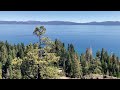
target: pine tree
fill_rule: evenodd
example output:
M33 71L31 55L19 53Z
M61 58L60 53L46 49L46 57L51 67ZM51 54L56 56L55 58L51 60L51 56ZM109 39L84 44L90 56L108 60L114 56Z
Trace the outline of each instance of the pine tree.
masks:
M7 54L7 49L5 45L4 44L1 48L1 53L0 51L1 56L0 54L0 59L3 65L4 64L5 64L7 60L8 55Z
M70 44L69 49L70 54L71 53L75 53L74 47L73 44Z
M66 76L70 76L71 70L71 62L72 64L71 59L70 53L68 53L66 63L66 68L65 73L66 71Z
M72 59L72 69L71 76L74 78L81 78L82 74L82 70L80 62L80 60L79 60L77 55L75 54Z
M100 59L100 55L101 56L99 49L96 53L96 57Z
M12 60L11 65L12 67L9 68L12 69L11 75L12 73L12 79L21 79L22 78L21 69L22 68L20 68L22 63L22 59L18 58L16 58ZM10 76L10 78L11 78L11 77Z
M102 48L100 60L104 60L104 52L105 52L104 48Z
M80 57L81 67L82 65L82 70L83 76L87 74L88 74L88 70L89 68L87 62L85 58L85 55L83 54L82 53Z
M0 61L0 79L2 79L2 63Z
M36 27L33 33L35 35L39 38L39 46L41 49L41 36L46 32L46 28L43 26L39 26L41 27Z
M13 59L16 57L17 53L16 54L17 50L16 52L14 47L12 51L11 52L11 54Z

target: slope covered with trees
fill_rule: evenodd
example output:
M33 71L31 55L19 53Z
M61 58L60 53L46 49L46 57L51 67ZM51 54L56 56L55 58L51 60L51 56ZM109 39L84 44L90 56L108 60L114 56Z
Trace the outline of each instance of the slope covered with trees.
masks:
M100 50L102 51L97 51L95 57L93 57L91 52L89 48L88 50L87 48L86 53L83 53L80 55L75 51L74 46L73 44L68 44L67 48L66 48L64 43L63 43L57 39L55 41L51 41L48 37L44 37L44 33L46 32L46 28L43 26L39 26L41 27L36 27L34 31L33 32L34 35L38 37L39 43L33 43L35 44L30 43L29 45L24 45L24 43L19 43L16 45L12 45L7 42L0 41L0 79L56 79L61 77L62 76L66 76L72 78L83 78L83 76L91 74L96 74L107 75L116 77L120 77L120 64L119 59L115 54L109 55L105 49ZM62 73L59 72L59 69L62 69Z

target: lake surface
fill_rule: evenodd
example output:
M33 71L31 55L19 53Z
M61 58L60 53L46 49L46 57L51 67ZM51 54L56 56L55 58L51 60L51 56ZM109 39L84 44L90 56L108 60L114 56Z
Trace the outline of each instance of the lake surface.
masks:
M58 39L65 43L67 45L68 43L72 43L75 47L76 51L78 51L78 53L85 52L86 48L92 47L93 52L94 56L97 50L102 50L100 49L105 48L109 53L113 52L114 53L120 57L120 26L113 26L95 25L43 25L46 27L47 31L46 30L46 35L53 40L57 38ZM38 41L38 38L32 34L35 27L41 25L28 25L20 24L22 25L14 24L0 24L0 40L3 41L7 40L9 42L13 44L16 43L14 44L21 42L26 43L24 44L29 44L31 42L33 43Z

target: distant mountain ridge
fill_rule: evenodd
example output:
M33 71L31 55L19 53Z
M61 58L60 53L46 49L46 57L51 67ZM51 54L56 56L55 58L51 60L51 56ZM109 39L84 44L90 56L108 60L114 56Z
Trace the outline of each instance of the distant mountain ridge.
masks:
M111 21L97 22L93 22L81 23L66 21L0 21L0 24L35 24L48 25L120 25L120 21Z

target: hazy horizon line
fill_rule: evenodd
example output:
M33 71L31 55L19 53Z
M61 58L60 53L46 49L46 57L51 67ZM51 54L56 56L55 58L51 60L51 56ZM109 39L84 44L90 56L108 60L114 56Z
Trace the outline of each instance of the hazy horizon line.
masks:
M22 20L0 20L1 21L10 21L23 22L35 21L38 22L49 22L54 21L67 22L80 23L85 23L98 22L120 22L120 21L113 21L111 20L107 21L109 20L103 21L96 21L84 22L80 22L70 21L58 20L51 20L45 21L33 20L24 20L26 21Z

